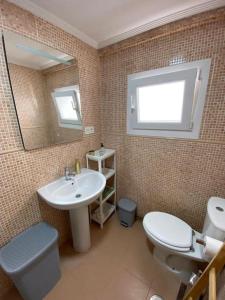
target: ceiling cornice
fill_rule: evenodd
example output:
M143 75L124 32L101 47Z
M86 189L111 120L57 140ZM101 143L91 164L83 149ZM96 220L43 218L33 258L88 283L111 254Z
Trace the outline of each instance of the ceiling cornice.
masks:
M29 0L8 0L8 1L29 11L35 15L42 18L47 21L69 33L78 38L89 45L97 49L103 48L107 46L118 42L131 37L149 30L172 22L193 15L220 7L225 6L225 0L211 0L204 3L199 4L165 16L165 15L154 20L150 20L150 21L144 24L121 33L99 42L99 43L81 31L46 10L35 4Z
M84 33L53 14L44 9L30 1L31 0L7 0L10 2L24 9L41 18L71 34L76 37L82 41L95 48L99 47L98 46L98 43L93 39Z
M168 15L154 20L150 20L150 21L144 24L126 31L122 33L107 39L98 43L98 49L103 48L110 45L126 39L144 32L169 23L194 15L199 13L218 8L219 7L225 6L225 0L212 0L205 3L194 6Z

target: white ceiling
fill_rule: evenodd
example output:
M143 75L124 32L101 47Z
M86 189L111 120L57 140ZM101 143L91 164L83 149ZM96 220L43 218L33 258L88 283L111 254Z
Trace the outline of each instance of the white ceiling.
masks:
M204 0L138 0L50 0L8 0L24 8L58 26L78 37L82 40L95 47L100 48L113 43L142 32L184 17L225 5L225 0L212 0L210 1Z

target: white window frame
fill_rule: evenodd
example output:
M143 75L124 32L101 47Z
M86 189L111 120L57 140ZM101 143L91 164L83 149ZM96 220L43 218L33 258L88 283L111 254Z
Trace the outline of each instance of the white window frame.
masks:
M128 89L127 112L127 133L130 135L153 136L171 138L178 138L197 139L199 138L201 123L206 95L211 61L211 59L206 59L188 63L184 63L163 68L128 75ZM176 123L167 122L158 123L138 123L137 92L137 88L143 86L179 81L180 80L185 80L185 87L183 108L182 115L182 123Z
M68 128L77 128L77 126L81 126L81 120L78 102L76 94L76 92L71 90L67 90L69 91L56 91L52 93L52 95L56 110L57 114L59 127ZM57 97L64 97L62 96L68 97L68 96L72 97L73 101L71 108L72 108L76 111L78 119L79 120L68 120L61 118L61 115L60 110L58 104L56 100Z
M71 86L68 86L60 88L57 88L53 91L58 92L59 90L59 92L63 91L61 92L66 91L71 91L71 90L76 92L76 94L78 102L80 113L81 117L82 115L81 107L80 94L79 85L75 85Z
M82 120L81 109L80 96L79 85L75 85L73 86L69 86L60 88L56 88L52 94L53 101L56 109L58 119L58 123L59 127L82 130L83 126L82 125ZM73 97L75 108L77 113L78 119L77 121L71 120L72 121L68 121L61 119L57 104L55 100L55 95L63 95L63 93L66 97L68 95Z

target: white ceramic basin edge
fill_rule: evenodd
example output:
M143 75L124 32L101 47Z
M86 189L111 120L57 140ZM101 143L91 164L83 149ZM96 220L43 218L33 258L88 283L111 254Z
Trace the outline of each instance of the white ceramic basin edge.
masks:
M90 169L82 168L81 170L81 174L76 175L72 180L66 180L65 177L61 177L58 179L38 189L39 196L47 202L51 206L58 209L67 210L75 209L84 205L87 205L94 201L101 194L104 189L106 184L106 180L103 174L99 172Z

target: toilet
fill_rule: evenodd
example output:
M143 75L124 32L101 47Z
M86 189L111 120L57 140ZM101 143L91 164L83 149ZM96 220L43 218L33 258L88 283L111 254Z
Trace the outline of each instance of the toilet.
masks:
M200 233L191 228L192 227L182 220L170 214L156 211L150 212L146 214L143 220L143 227L148 238L154 245L153 255L156 260L179 278L184 284L188 284L190 279L193 274L198 272L197 262L208 261L203 252L203 246L197 242L198 239L203 240L205 235L206 235L221 241L225 241L225 199L217 197L211 197L208 202L207 206L207 210L202 233Z

